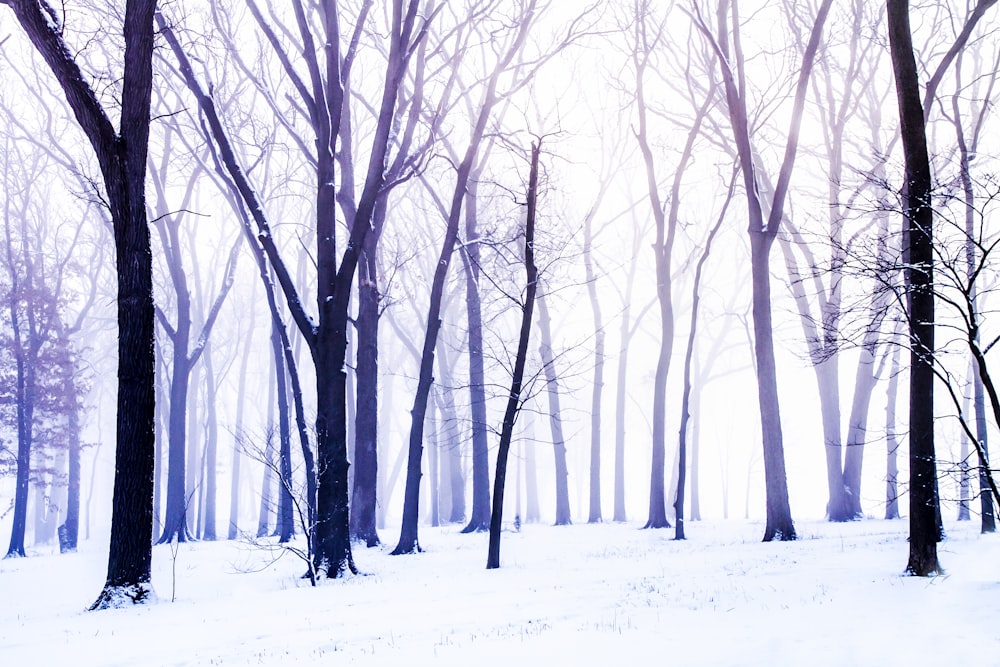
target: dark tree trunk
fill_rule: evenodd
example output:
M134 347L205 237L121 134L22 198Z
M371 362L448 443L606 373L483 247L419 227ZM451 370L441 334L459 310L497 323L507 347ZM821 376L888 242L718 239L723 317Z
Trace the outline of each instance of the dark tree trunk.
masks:
M568 471L565 440L563 433L558 380L552 348L550 319L545 298L539 297L538 301L539 315L539 330L542 338L539 350L544 370L549 407L549 416L555 463L556 509L555 525L570 525L571 517L568 489Z
M909 419L910 461L910 553L906 571L915 576L928 576L942 572L936 551L940 535L937 517L938 505L934 432L934 353L933 234L932 185L918 75L913 52L907 0L887 0L887 17L892 65L895 77L901 135L905 160L905 192L904 211L907 222L906 228L910 353Z
M487 569L500 568L500 543L506 468L515 421L521 405L522 380L527 356L533 310L538 282L538 272L534 262L534 234L537 200L539 146L532 144L531 165L527 198L524 257L526 272L526 288L525 299L522 309L522 320L509 397L502 425L496 468L488 550Z
M116 471L112 505L112 523L107 582L92 609L144 602L151 596L150 573L152 533L152 508L155 438L154 311L152 293L152 263L145 203L145 181L152 81L153 20L156 0L127 0L124 19L124 71L121 83L120 131L116 131L73 58L61 34L61 27L50 19L49 8L36 1L19 0L8 2L25 32L54 73L76 117L97 155L111 211L115 239L118 286L118 315L119 331Z

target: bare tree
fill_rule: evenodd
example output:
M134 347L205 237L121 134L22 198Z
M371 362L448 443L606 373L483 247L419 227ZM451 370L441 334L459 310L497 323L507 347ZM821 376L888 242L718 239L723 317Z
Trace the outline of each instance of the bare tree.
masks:
M524 237L524 259L526 274L526 284L518 346L512 375L510 392L501 430L495 478L487 563L487 569L495 569L500 567L500 543L507 462L516 418L522 404L522 385L531 329L531 322L538 281L538 270L534 261L535 226L537 210L539 143L532 143L530 169L526 204L527 210Z
M119 370L116 469L107 582L92 609L146 602L152 593L150 582L154 446L154 324L151 253L145 206L145 178L151 98L154 0L126 0L123 22L124 48L120 106L120 125L117 131L64 40L60 14L42 0L5 0L27 35L57 79L76 118L92 146L100 166L113 222L118 273Z
M761 417L767 503L767 522L763 540L794 540L796 535L789 506L773 341L770 276L770 250L780 228L798 146L799 131L809 81L824 26L832 1L823 0L818 9L803 55L796 83L786 145L773 194L767 202L762 201L750 120L748 113L745 60L740 33L740 16L738 0L720 0L716 14L717 32L711 31L696 10L694 20L716 53L725 89L727 109L740 163L748 209L753 303L754 346L758 384L758 397Z

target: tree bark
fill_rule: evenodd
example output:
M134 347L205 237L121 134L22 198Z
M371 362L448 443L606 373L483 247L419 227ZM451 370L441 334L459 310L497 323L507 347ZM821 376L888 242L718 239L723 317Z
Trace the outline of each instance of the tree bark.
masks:
M938 504L934 430L934 352L933 233L932 182L916 63L914 58L907 0L887 0L887 17L891 57L896 87L900 126L905 162L904 212L907 223L906 231L910 351L909 419L910 461L910 527L908 573L917 576L928 576L942 572L937 555L937 546L940 536L937 518Z
M7 0L23 29L55 75L77 119L97 155L111 211L115 241L118 284L118 320L119 326L116 472L112 504L112 524L107 581L92 609L146 602L153 594L150 582L152 524L153 468L155 452L154 423L155 390L154 323L151 252L145 205L145 180L151 98L154 0L126 0L124 22L124 71L121 84L120 131L116 131L62 38L61 27L49 18L57 13L40 0Z

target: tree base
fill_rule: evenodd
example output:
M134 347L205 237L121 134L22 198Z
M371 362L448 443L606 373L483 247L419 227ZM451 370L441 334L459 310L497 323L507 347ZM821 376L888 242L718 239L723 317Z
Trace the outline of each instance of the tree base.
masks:
M149 581L144 583L116 586L106 585L97 599L89 609L91 611L107 609L118 609L130 607L134 605L155 603L158 599Z
M461 534L488 532L490 521L488 517L484 520L477 520L473 519L467 526L460 531Z
M905 572L906 575L912 576L927 577L941 575L945 573L941 566L937 556L937 552L936 543L919 546L915 546L911 538L909 560Z

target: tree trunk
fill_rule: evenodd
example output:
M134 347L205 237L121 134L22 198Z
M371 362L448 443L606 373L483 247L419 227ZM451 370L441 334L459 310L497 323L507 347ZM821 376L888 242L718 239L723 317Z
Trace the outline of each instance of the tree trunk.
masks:
M555 462L556 506L555 525L569 525L571 521L570 503L568 489L568 471L565 441L563 434L558 379L552 350L550 317L545 299L540 297L538 301L541 342L539 350L544 370L549 407L549 417Z
M604 380L605 334L597 288L597 277L594 270L591 248L592 242L592 223L593 215L587 215L585 223L584 259L585 263L588 293L593 317L594 333L594 359L593 380L591 396L591 424L589 511L588 523L596 523L602 521L601 502L601 409Z
M526 271L526 288L525 299L522 309L522 320L509 397L502 425L494 484L494 492L490 526L490 535L486 569L500 568L500 543L504 492L507 462L516 418L521 406L522 381L528 350L533 310L538 283L538 272L534 262L534 235L537 199L539 147L533 143L527 200L527 216L525 228L524 260Z
M77 389L73 377L73 366L65 377L66 391L73 401L68 415L68 472L66 509L64 522L58 529L60 548L60 553L75 552L78 545L81 478L80 406Z
M901 135L906 167L904 210L907 221L906 235L910 342L910 408L909 412L910 454L910 553L906 571L915 576L928 576L942 572L936 552L940 535L937 517L938 505L934 433L934 331L932 179L926 141L924 118L916 65L913 53L907 0L887 0L887 17L892 65L895 77Z
M450 494L448 522L453 523L463 523L466 519L466 502L465 493L466 489L461 448L462 440L453 387L454 382L452 361L444 348L440 349L437 356L439 372L443 378L435 394L444 427L444 437L443 444L449 479L447 484Z
M767 232L750 232L753 305L753 318L759 405L761 419L765 475L767 519L764 540L794 540L796 536L789 505L780 416L772 332L770 275L768 256L774 237Z
M250 355L253 345L253 334L256 309L251 307L246 332L243 338L244 350L240 366L236 402L236 414L233 432L232 471L230 493L230 516L227 536L230 541L239 538L240 477L242 456L242 449L244 445L244 413L246 402L247 373Z
M896 429L896 408L898 385L899 361L899 345L894 343L887 390L886 419L887 468L886 479L886 501L885 520L900 519L898 505L898 468L897 459L899 444Z
M278 466L276 471L278 475L278 497L276 521L274 533L279 539L279 543L284 544L291 540L294 531L293 504L292 494L293 484L291 462L291 438L286 368L285 368L283 348L277 324L272 321L271 345L275 363L276 392L278 419Z
M725 218L725 212L732 197L735 173L725 205L717 221L710 231L706 239L705 246L696 265L695 274L692 289L692 303L689 329L684 359L683 386L680 417L678 456L678 483L674 502L675 514L675 539L680 540L686 539L684 528L684 499L686 487L689 425L692 403L693 367L701 296L700 291L703 269L709 257L713 241Z
M212 541L217 540L216 525L217 469L218 447L218 421L216 401L217 386L212 361L211 350L206 343L205 354L205 378L207 395L206 399L207 407L207 425L205 485L204 524L202 539Z
M270 516L275 507L272 499L274 470L274 442L275 426L274 417L276 405L276 356L271 351L268 378L268 396L266 405L267 415L267 423L264 435L265 441L263 451L263 472L258 520L257 533L258 538L266 536L269 531Z
M534 436L534 421L532 413L522 413L526 422L524 431L525 435L524 459L525 463L525 499L526 503L524 519L526 523L538 523L540 519L538 492L536 454L536 442Z
M490 511L489 460L485 383L481 305L479 294L479 250L475 208L476 201L471 192L467 201L466 224L466 242L462 248L466 280L466 305L468 325L469 384L471 420L472 466L472 508L469 523L462 532L477 532L488 530ZM470 190L474 187L470 182Z
M378 432L378 359L379 290L377 278L376 246L377 238L373 233L366 236L364 252L359 262L357 334L357 397L355 453L353 461L353 476L354 482L351 513L351 539L362 541L370 548L380 544L376 523L378 460L377 452ZM383 202L375 214L384 217L385 204Z
M440 484L439 454L440 450L440 421L434 404L430 404L429 409L430 433L428 458L429 480L430 520L432 527L440 527L440 500L439 496Z

